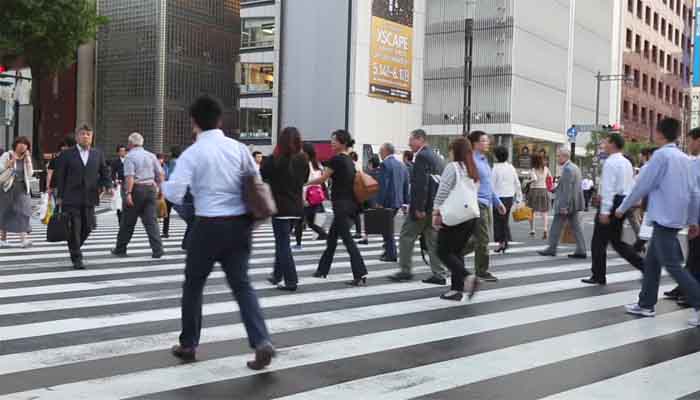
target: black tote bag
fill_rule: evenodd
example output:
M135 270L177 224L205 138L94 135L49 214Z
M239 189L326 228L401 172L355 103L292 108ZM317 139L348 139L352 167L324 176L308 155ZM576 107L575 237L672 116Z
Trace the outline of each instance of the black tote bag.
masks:
M61 208L57 208L50 220L47 226L47 242L63 242L68 240L69 233L68 226L68 215L62 212Z

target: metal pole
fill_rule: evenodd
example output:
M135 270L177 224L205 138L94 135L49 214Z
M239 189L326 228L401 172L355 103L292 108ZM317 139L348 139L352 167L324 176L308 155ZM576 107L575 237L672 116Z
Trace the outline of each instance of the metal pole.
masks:
M13 140L17 138L19 135L19 123L20 123L19 119L20 105L19 101L15 100L14 105L14 133Z
M596 94L596 102L595 121L595 125L599 125L600 103L600 94L601 78L601 74L599 70L596 76L597 85Z
M473 51L473 20L468 17L465 21L465 47L464 76L463 123L463 135L465 136L469 134L471 130L471 117L472 85L473 63L472 59Z

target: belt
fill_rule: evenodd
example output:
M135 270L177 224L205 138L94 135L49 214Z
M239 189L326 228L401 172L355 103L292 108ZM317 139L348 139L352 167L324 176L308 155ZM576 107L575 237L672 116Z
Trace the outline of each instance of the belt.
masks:
M216 216L212 217L196 216L196 218L202 221L234 221L246 218L246 215L239 215L237 216Z
M134 185L141 186L156 186L155 182L135 182Z

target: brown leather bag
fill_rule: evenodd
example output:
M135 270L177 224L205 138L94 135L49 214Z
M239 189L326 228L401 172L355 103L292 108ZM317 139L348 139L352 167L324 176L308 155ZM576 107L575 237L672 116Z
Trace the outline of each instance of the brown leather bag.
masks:
M277 207L270 188L268 184L263 181L260 175L257 174L244 177L244 190L243 195L245 203L251 216L255 220L263 220L271 217L277 214Z
M354 183L353 187L355 199L360 205L378 193L380 189L379 183L371 176L361 171L357 171L354 178Z

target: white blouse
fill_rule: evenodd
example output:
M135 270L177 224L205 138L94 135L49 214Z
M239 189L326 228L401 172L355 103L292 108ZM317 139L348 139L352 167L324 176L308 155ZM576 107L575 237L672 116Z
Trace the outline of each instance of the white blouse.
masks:
M522 199L522 193L520 181L516 170L511 163L503 162L505 163L495 163L492 170L492 183L495 194L501 198L513 197L517 199Z

